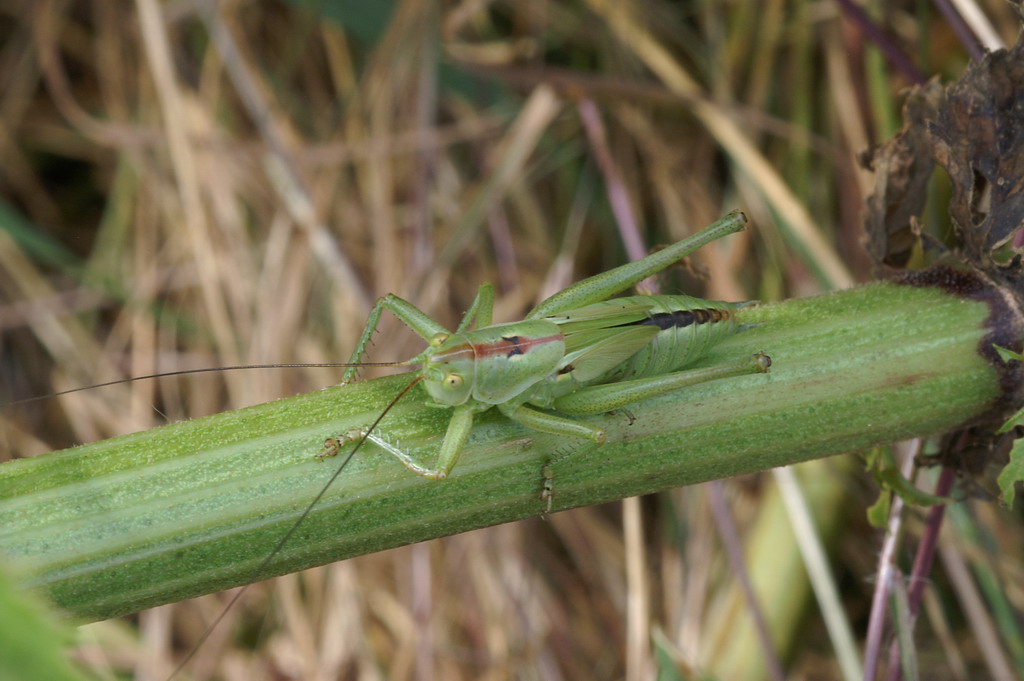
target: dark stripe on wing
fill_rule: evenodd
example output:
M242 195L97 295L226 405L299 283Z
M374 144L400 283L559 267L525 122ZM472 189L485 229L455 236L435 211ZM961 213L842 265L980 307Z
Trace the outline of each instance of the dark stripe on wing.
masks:
M679 310L671 312L655 313L641 320L620 325L620 327L643 325L650 325L655 326L662 330L666 330L674 328L684 328L688 326L725 321L731 317L731 310L712 308L707 309Z

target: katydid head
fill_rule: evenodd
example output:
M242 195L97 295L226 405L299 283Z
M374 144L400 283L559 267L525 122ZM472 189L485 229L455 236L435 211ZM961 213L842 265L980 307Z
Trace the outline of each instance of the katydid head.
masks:
M437 334L432 340L423 360L422 373L426 390L436 403L448 406L458 406L468 401L473 391L475 372L475 354L472 346L466 337L460 334Z

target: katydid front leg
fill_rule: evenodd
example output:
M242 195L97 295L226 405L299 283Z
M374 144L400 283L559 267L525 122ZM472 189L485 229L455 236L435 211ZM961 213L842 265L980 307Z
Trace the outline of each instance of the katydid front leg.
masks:
M423 465L402 448L399 443L391 441L379 428L372 432L369 427L351 429L342 435L327 438L321 451L318 455L321 461L329 457L337 456L345 445L364 439L368 440L396 458L411 471L423 477L433 480L442 480L446 478L457 462L471 432L475 410L471 408L456 407L453 411L437 460L436 466L432 467Z
M420 337L428 341L439 334L448 333L444 327L407 301L393 294L389 294L377 300L372 308L361 336L348 362L357 365L362 361L379 323L382 314L385 309L389 310ZM351 366L344 371L342 383L348 383L355 379L358 371L358 366Z
M431 479L438 480L445 479L457 462L463 448L468 440L470 432L472 428L474 411L468 408L456 407L454 410L442 444L436 468L421 474Z
M386 308L419 336L429 343L440 337L446 337L449 333L446 328L411 303L393 294L388 294L377 300L372 308L361 336L349 360L351 364L361 363L379 323L383 312ZM493 313L494 289L490 283L485 283L480 286L474 299L455 332L462 333L475 322L477 327L490 325ZM348 383L355 379L358 369L357 365L346 369L343 375L342 383ZM419 360L418 356L401 364L414 364Z
M406 466L421 476L436 480L445 479L455 465L472 428L473 413L480 410L476 402L454 407L451 420L439 454L436 467L423 466L396 445L392 444L383 436L373 437L368 429L356 429L326 440L320 458L336 455L344 444L367 437L397 458ZM418 335L428 342L430 347L423 353L401 364L421 363L427 354L451 335L446 329L412 304L392 293L377 300L372 309L363 332L350 360L354 365L362 360L385 309L389 310ZM485 327L492 323L494 292L492 284L485 283L480 286L474 299L456 330L456 334L462 334L472 326ZM343 383L354 379L357 367L349 367L343 377Z

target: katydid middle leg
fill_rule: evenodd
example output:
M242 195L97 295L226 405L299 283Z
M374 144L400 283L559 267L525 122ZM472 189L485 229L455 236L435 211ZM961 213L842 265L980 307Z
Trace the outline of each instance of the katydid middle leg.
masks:
M502 404L497 406L505 416L530 429L562 436L580 438L599 444L605 442L605 435L603 429L587 424L548 413L536 410L521 404L517 405Z
M376 301L368 316L366 324L358 342L349 360L350 364L357 364L362 361L379 323L382 314L385 309L389 310L401 321L423 339L428 340L440 333L447 333L446 329L411 303L393 294L388 294ZM350 366L343 374L343 383L348 383L355 379L359 366Z
M476 329L492 324L493 308L495 294L493 285L485 282L481 284L474 299L457 328L456 333L462 333L475 323Z

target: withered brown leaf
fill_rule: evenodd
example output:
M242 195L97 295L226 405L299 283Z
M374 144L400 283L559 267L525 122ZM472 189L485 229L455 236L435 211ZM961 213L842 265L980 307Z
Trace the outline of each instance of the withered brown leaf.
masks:
M1019 276L1019 260L993 256L1009 242L1024 220L1024 39L1009 50L996 51L968 67L959 81L944 89L934 81L912 90L904 106L904 129L874 151L868 164L877 172L874 194L868 199L865 220L868 252L877 265L904 267L917 240L913 224L924 209L928 180L936 163L949 175L952 192L949 211L956 238L944 245L958 250L963 260L984 271L1003 270L1004 275Z

